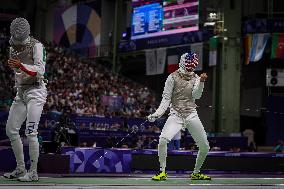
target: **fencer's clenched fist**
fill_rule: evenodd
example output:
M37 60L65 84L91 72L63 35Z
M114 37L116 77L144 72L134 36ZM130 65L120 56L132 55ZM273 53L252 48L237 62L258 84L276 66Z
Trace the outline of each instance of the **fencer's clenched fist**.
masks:
M200 76L200 80L201 82L205 82L208 77L206 73L202 73Z
M147 118L149 122L155 122L155 121L158 117L154 114L150 114Z
M8 62L8 66L13 69L13 68L17 68L21 67L21 61L18 59L9 59Z

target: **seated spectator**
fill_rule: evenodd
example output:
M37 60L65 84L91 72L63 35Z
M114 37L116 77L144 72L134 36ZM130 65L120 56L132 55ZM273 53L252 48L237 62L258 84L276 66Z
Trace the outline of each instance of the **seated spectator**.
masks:
M277 145L274 147L274 151L278 153L280 153L284 152L284 141L283 140L279 140Z

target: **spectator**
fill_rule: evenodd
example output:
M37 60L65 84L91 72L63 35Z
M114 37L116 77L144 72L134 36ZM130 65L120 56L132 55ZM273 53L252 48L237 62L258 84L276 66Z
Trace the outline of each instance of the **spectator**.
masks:
M179 131L168 144L168 150L172 151L173 150L180 150L180 145L181 135L181 131Z
M274 147L274 151L280 153L284 152L284 141L283 140L279 140L277 145Z

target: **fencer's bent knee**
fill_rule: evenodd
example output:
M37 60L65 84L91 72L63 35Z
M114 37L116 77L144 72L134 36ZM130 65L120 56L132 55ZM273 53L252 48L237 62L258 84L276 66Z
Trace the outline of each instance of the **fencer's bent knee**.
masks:
M169 141L169 140L163 137L160 137L158 147L158 154L159 158L163 158L162 159L166 157L167 157L167 144Z
M210 147L208 141L205 142L201 145L199 146L199 150L204 153L207 153L210 149Z
M6 134L11 141L12 141L16 140L20 138L19 132L13 129L7 125L6 128Z

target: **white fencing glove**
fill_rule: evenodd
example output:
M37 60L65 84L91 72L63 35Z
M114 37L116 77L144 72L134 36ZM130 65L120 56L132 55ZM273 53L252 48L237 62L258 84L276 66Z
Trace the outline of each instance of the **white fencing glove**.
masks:
M151 115L147 116L148 121L151 122L156 122L154 121L160 117L158 115L154 113L155 114L149 114Z

